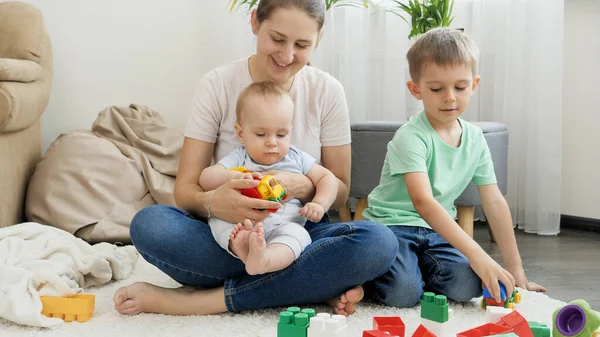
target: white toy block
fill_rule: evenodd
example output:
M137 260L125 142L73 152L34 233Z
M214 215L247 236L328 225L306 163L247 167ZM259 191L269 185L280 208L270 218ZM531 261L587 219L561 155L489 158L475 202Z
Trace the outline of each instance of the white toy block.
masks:
M497 322L504 316L511 313L513 309L506 308L498 306L487 306L486 309L485 319L486 323L495 323Z
M448 317L448 321L441 323L430 320L423 318L421 320L421 324L437 337L455 337L458 331L454 322L453 312L449 308Z
M348 334L346 321L346 317L342 315L335 315L331 316L328 314L322 314L320 313L310 319L310 325L307 332L307 337L347 337Z

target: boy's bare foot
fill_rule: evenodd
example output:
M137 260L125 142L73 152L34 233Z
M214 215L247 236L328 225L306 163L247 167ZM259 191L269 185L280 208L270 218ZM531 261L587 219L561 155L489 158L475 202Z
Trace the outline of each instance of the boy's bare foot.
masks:
M267 249L266 242L264 236L264 229L263 224L259 222L256 224L249 237L249 252L246 262L245 260L246 270L249 275L255 275L262 274L266 272L268 266L268 262Z
M347 291L338 298L335 298L328 301L328 303L334 310L336 314L348 316L354 313L356 304L362 300L364 296L364 291L361 285Z
M251 232L252 226L250 220L245 220L243 225L238 223L231 232L230 237L229 249L245 263L249 252L249 237Z
M172 315L202 315L213 314L227 311L224 300L224 292L223 288L219 288L207 290L196 290L189 288L163 288L144 282L138 282L128 286L122 287L117 290L113 297L114 307L119 313L133 315L144 312L151 313L158 313Z

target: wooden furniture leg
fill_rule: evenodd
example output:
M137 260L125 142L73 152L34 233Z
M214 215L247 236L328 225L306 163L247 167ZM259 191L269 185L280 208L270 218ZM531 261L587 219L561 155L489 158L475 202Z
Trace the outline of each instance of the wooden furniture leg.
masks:
M461 228L471 237L473 237L473 229L474 223L473 225L474 213L474 206L457 206L458 215L458 223Z
M350 210L349 205L347 202L343 207L339 208L338 211L339 217L341 222L348 222L352 221L351 211Z
M364 220L364 218L362 215L363 211L368 207L368 201L365 197L365 199L359 199L357 202L354 218L355 221L360 220Z

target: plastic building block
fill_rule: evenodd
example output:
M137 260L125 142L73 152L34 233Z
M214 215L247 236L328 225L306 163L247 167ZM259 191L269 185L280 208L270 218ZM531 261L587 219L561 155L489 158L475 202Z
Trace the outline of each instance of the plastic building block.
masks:
M266 175L261 178L255 177L253 179L261 181L257 187L253 188L242 189L241 193L247 197L279 202L287 198L287 192L285 188L281 186L273 176L269 175ZM251 173L253 172L248 170L243 166L231 168L229 169L245 173ZM272 213L277 211L277 209L268 209Z
M509 333L513 332L512 328L497 324L493 323L488 323L481 326L465 331L461 332L456 335L458 337L482 337L503 334Z
M277 329L277 337L307 337L307 331L309 324L309 314L314 314L314 310L311 312L301 312L300 308L296 307L289 307L286 311L280 312L279 321Z
M495 306L487 306L486 310L485 319L487 323L493 323L498 321L504 316L512 312L514 310L512 309Z
M364 331L363 332L362 337L401 337L396 335L391 335L389 332L377 330L366 330ZM308 336L311 337L313 336Z
M385 331L390 333L390 335L395 335L401 337L405 337L405 324L399 316L377 316L373 318L373 330Z
M342 336L346 337L348 333L346 321L346 317L342 315L335 315L331 316L325 313L320 313L315 316L310 318L310 325L308 329L308 336L313 337L335 337Z
M421 302L421 318L427 319L433 321L441 323L448 321L448 305L446 296L442 295L436 295L430 292L426 292L423 294L423 298Z
M579 299L580 300L575 300L556 310L553 314L553 337L579 337L598 336L600 333L597 331L600 326L600 315L593 311L590 306L585 300Z
M497 324L512 328L514 333L521 337L534 337L532 331L529 326L529 324L523 316L517 311L514 311L502 317L497 323Z
M491 295L485 286L483 292L483 297L481 303L481 308L485 310L487 306L498 306L506 308L513 309L515 304L519 304L521 301L521 296L516 288L514 288L512 293L510 297L507 296L507 292L505 286L499 282L500 289L501 293L501 302L497 302Z
M534 337L550 337L550 328L546 325L542 323L535 322L529 321L528 323Z
M505 333L507 334L492 335L495 337L517 337L519 336L514 333Z
M415 331L412 336L413 337L436 337L434 334L425 327L423 325L419 325L419 326Z
M456 337L456 328L452 309L448 309L448 320L442 323L430 320L423 318L421 320L421 324L431 332L438 337Z
M41 296L40 297L42 304L42 314L48 317L60 318L67 322L75 321L82 322L88 321L92 317L95 306L95 294L75 294L77 295L63 297Z

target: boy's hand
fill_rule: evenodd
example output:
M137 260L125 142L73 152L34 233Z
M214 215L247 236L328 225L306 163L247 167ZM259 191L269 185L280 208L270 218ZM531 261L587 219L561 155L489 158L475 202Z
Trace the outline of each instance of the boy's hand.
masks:
M521 288L531 291L541 292L545 292L546 288L536 283L528 281L522 266L514 267L506 267L515 278L515 285Z
M261 179L262 179L263 175L259 172L252 172L251 176L254 180L254 178Z
M514 289L515 281L514 277L508 271L503 268L487 254L483 254L470 260L470 264L475 273L480 277L483 283L493 297L497 302L501 302L501 294L498 282L499 281L505 286L507 294L512 294Z
M313 222L317 222L320 221L323 216L325 212L325 210L323 206L317 203L313 202L309 202L304 205L305 206L300 209L300 215L304 216L305 217L309 220Z

